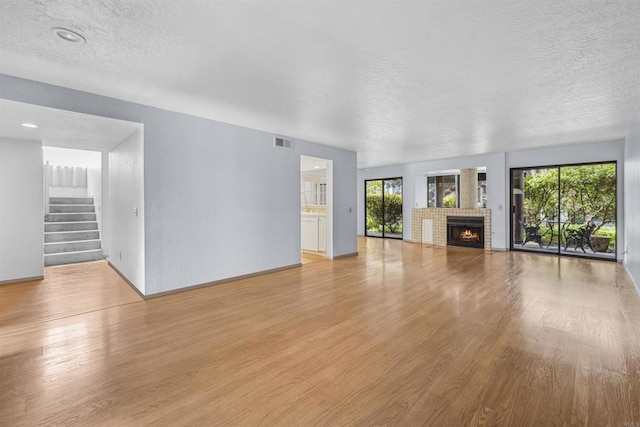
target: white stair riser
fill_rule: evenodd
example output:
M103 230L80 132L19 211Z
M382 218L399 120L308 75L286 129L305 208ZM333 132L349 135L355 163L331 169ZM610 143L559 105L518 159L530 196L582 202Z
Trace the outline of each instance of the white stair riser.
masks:
M49 243L45 244L44 249L45 254L59 253L101 249L101 244L100 240L94 240L92 241L75 241L63 242Z
M60 242L64 242L82 240L90 240L99 239L99 231L82 231L80 232L74 232L52 233L45 233L45 243Z
M45 232L73 231L90 230L98 230L97 222L71 222L69 223L45 223Z
M50 205L57 204L93 204L93 198L88 198L66 197L50 197L49 201Z
M92 205L83 205L77 204L79 205L50 205L50 214L57 213L94 213L96 208Z
M82 262L102 260L104 257L102 250L94 250L96 251L73 252L67 253L51 254L47 254L44 256L45 266L49 266L66 264Z
M47 222L58 222L81 221L96 221L96 213L50 213L48 217Z

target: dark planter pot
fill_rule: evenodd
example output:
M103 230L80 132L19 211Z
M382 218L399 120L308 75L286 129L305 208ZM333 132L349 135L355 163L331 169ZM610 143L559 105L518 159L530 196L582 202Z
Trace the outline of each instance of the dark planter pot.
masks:
M599 252L607 252L611 239L610 237L606 236L592 236L591 239L591 245L594 251Z

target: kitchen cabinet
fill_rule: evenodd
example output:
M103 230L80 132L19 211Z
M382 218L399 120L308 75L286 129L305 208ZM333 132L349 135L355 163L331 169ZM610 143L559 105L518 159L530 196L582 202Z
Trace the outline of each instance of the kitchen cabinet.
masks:
M326 180L322 178L310 176L304 176L303 185L304 190L303 195L302 205L306 207L311 206L326 206Z
M311 216L307 217L302 217L302 249L304 250L319 251L318 238L318 216Z
M318 250L321 251L326 251L326 218L324 217L318 217Z
M317 252L326 251L326 219L324 215L303 215L302 220L302 228L301 232L302 236L302 249Z

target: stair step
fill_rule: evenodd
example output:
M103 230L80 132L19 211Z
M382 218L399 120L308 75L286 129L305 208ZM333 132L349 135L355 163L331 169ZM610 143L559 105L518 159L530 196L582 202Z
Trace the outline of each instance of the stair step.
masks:
M49 209L50 213L91 213L95 212L95 206L88 204L56 204L52 205L51 204Z
M45 233L44 238L45 243L64 242L73 241L94 240L99 239L99 232L96 230L90 230L88 231L75 231L57 232L53 232Z
M59 265L83 262L94 261L105 259L101 248L94 250L81 251L47 254L44 255L44 262L45 266Z
M44 242L44 266L50 266L95 261L104 259L98 228L97 217L95 212L94 201L92 197L49 197L49 213L44 224Z
M75 231L88 230L98 230L98 223L95 221L76 221L74 222L49 222L44 224L45 232Z
M47 222L51 223L52 222L59 222L82 221L96 221L96 213L50 213L47 218Z
M92 197L49 197L49 204L88 204L93 205L94 201Z
M94 240L84 240L61 242L45 243L44 248L44 253L47 254L57 253L72 252L101 249L101 241L98 239Z

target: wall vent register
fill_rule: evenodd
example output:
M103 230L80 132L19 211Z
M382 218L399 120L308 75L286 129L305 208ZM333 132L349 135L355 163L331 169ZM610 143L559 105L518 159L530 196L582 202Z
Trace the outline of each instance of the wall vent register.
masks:
M291 148L291 140L286 139L279 137L274 137L274 147L287 148Z

